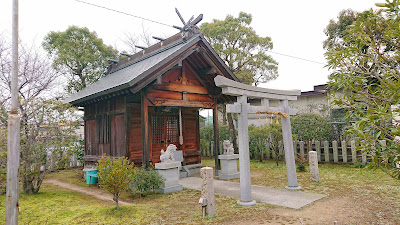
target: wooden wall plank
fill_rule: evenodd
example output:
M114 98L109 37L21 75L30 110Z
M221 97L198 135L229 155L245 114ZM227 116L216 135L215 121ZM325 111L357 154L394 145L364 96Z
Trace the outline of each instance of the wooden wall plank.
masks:
M184 137L182 148L184 157L184 161L183 164L201 163L200 162L200 148L198 138L199 132L197 124L196 126L198 119L197 117L198 113L198 109L184 108L182 109L183 125L183 139Z
M141 108L140 104L133 104L128 106L129 118L129 128L130 126L129 135L128 150L129 160L133 162L137 166L141 166L142 164L142 149L143 145L142 140L142 129Z

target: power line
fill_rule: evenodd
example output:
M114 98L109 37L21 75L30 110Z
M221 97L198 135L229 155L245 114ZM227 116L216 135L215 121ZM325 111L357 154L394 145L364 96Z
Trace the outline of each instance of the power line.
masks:
M100 8L105 9L111 11L129 16L140 19L155 23L166 26L174 28L172 25L170 25L160 22L142 17L138 16L132 14L117 10L113 9L103 6L79 0L75 0L75 1L89 5ZM285 54L271 51L266 51L268 52L279 55L305 61L318 64L325 65L325 63L323 63L311 60Z
M166 26L174 28L172 27L174 26L153 20L138 16L132 14L117 10L113 9L103 6L94 4L79 0L75 0L75 1L89 5L104 9L115 12L123 14L129 16L144 20L155 23Z
M289 55L275 52L271 51L266 51L274 54L275 54L284 56L296 59L305 61L314 63L318 64L327 65L324 63L315 61L307 59L306 59L299 57Z

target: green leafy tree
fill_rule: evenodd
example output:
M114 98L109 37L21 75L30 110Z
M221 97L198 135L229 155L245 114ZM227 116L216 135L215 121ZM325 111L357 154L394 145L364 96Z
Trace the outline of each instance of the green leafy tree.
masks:
M116 203L116 209L119 210L119 199L121 192L127 190L130 182L132 182L135 176L133 165L128 160L123 157L117 159L113 159L110 157L106 157L103 155L96 165L98 170L98 175L99 185L106 190L112 194L113 194L113 199Z
M271 56L267 54L267 51L272 49L273 45L270 37L262 37L256 34L255 30L250 25L252 21L252 15L244 12L240 12L237 18L229 15L223 20L218 20L214 19L212 23L203 23L201 26L201 31L232 72L244 83L257 85L268 81L277 78L278 74L277 66L278 64Z
M398 106L400 102L400 62L400 21L399 8L400 0L388 1L376 5L384 8L376 11L371 9L358 14L354 22L346 28L345 35L336 41L344 43L345 48L338 48L334 47L326 51L325 55L328 62L328 67L333 71L329 78L332 89L342 91L344 96L338 95L333 103L347 109L347 119L357 118L357 121L348 128L347 133L356 136L360 142L362 151L372 154L373 158L371 166L382 169L395 178L400 179L400 170L395 164L400 162L400 146L399 139L400 133L398 117L400 110Z
M317 114L311 113L304 113L306 114L301 114L295 117L291 121L291 126L293 134L295 134L298 139L306 142L308 147L308 151L312 150L311 149L311 141L316 140L326 140L331 138L332 132L330 125L328 120Z
M64 74L68 80L68 83L66 89L69 93L73 93L83 89L88 85L95 82L105 74L108 63L107 58L115 58L111 52L117 53L117 51L112 49L110 46L106 46L96 33L91 31L85 27L81 28L76 26L70 26L66 31L60 32L53 32L48 33L43 42L42 45L49 55L53 57L53 67Z
M345 48L348 44L343 41L344 36L348 35L347 30L347 26L351 25L356 19L358 13L351 9L347 9L340 12L337 18L337 21L333 20L334 19L330 20L328 25L324 30L324 32L327 37L327 38L323 43L323 47L327 50L336 48Z
M240 12L237 18L230 15L226 16L225 20L219 20L215 19L210 23L203 23L200 28L202 32L218 54L233 73L245 84L253 84L256 86L261 83L265 83L278 77L278 63L266 52L274 47L270 37L262 37L256 34L255 30L250 25L252 21L252 15L244 12ZM233 121L232 114L228 113L227 118L230 131L230 136L233 141L234 148L237 152L236 138ZM227 113L224 105L223 110L223 114Z

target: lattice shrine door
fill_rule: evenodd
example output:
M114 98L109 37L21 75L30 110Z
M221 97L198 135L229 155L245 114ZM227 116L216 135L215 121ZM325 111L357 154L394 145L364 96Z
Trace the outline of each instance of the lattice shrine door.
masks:
M181 147L179 144L179 115L161 114L150 114L149 122L150 122L149 136L150 144L150 153L149 151L150 157L150 161L156 163L160 161L161 149L165 151L168 145L172 144L176 145L179 150Z

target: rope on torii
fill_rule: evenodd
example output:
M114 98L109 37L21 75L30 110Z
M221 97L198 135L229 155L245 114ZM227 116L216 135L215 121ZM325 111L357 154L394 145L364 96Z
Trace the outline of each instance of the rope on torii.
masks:
M274 123L279 124L278 117L277 115L281 115L284 118L288 118L289 116L289 114L281 112L282 111L273 111L269 110L266 110L262 111L257 111L255 112L255 116L257 116L257 114L267 114L266 116L265 123L268 123L268 115L271 115L270 125L271 124L273 123L273 119L272 118L274 114L276 117L276 122ZM261 118L259 115L258 121L261 122Z

